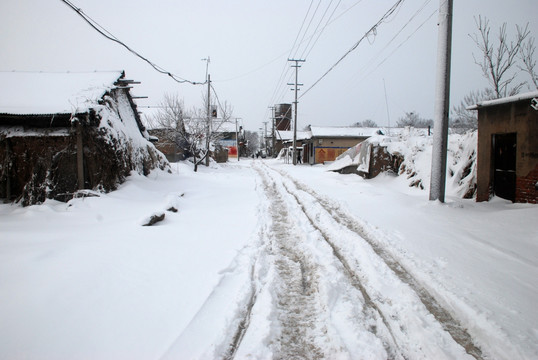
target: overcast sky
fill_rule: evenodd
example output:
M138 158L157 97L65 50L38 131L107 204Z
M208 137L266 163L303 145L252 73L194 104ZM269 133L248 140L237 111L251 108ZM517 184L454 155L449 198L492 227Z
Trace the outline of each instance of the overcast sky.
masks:
M164 69L191 81L205 81L206 62L201 59L210 57L209 72L219 99L232 105L235 115L248 130L258 130L270 117L269 105L293 102L293 92L286 83L295 81L293 71L286 59L290 57L306 59L299 71L299 82L303 93L349 50L382 16L397 0L207 0L71 0L74 4L123 42ZM392 125L407 112L418 112L423 118L433 118L437 45L438 0L406 0L395 14L382 24L322 80L299 99L298 129L310 124L320 126L344 126L372 118L379 126ZM153 70L150 66L117 44L104 38L60 0L0 0L0 70L70 71L125 70L127 77L143 82L133 89L133 95L150 97L136 102L141 106L157 105L165 93L178 94L188 108L201 106L203 86L177 83ZM538 36L538 28L536 0L454 0L454 15L451 90L451 104L458 104L468 91L485 88L488 84L472 57L480 55L469 35L477 32L474 18L480 15L488 17L495 35L501 23L506 22L510 36L515 34L515 25L528 23L532 36ZM141 108L148 115L152 110ZM388 102L387 112L384 84Z

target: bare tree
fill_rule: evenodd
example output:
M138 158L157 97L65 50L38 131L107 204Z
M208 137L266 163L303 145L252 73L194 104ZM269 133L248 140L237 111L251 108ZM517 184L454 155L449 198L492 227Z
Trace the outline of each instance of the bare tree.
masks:
M472 91L464 97L460 104L452 108L452 116L450 122L450 128L459 129L464 131L477 129L477 111L467 110L467 108L481 101L495 99L496 95L492 89L488 88L481 91Z
M186 157L192 157L194 164L194 171L197 171L199 165L211 156L211 150L214 150L223 134L220 130L225 122L230 121L233 113L233 109L230 104L224 101L224 106L220 106L219 113L220 117L213 117L213 114L207 114L207 98L206 94L202 94L202 105L200 109L195 107L190 110L185 110L184 102L180 99L178 95L165 94L163 99L159 105L159 111L151 117L146 118L150 127L163 129L165 138L181 149Z
M247 156L251 156L251 155L256 153L260 146L259 137L258 133L254 131L251 131L245 130L244 133L246 149L246 154L243 155Z
M519 56L524 66L519 66L520 70L527 72L530 76L532 82L538 91L538 70L536 70L536 59L534 55L535 50L534 37L530 37L527 42L520 47Z
M158 127L170 129L176 129L179 131L184 131L184 125L183 121L185 117L184 101L177 96L179 95L165 94L162 100L159 105L159 111L153 116L153 121Z
M514 85L511 84L516 78L519 73L512 71L521 47L524 41L529 35L528 24L523 28L516 25L517 34L515 40L509 41L505 22L499 29L499 33L496 41L490 38L491 27L487 18L480 16L475 20L479 33L471 36L471 37L481 52L482 60L478 61L475 57L475 63L481 67L483 74L489 81L497 98L513 95L518 93L525 82Z
M192 153L192 148L189 137L185 129L185 120L188 115L185 110L183 100L176 94L165 94L161 102L159 103L157 112L151 116L145 116L149 126L154 129L159 130L159 137L166 142L173 144L182 151L185 156L190 156Z
M427 128L433 126L433 120L429 119L425 119L421 118L419 114L416 112L406 112L404 117L400 117L398 121L397 122L397 126L400 127L404 127L409 126L417 128Z
M360 121L353 124L352 127L360 127L373 128L378 127L377 123L374 121L370 119L365 119L367 120Z
M202 94L202 107L192 109L190 118L185 120L186 128L186 133L188 134L193 150L192 154L194 158L194 171L197 171L197 166L205 161L206 166L209 165L209 158L212 152L218 148L219 141L223 136L222 128L225 123L230 122L233 115L233 109L231 105L225 101L222 107L219 101L218 111L214 114L212 113L208 114L206 109L215 109L215 106L207 106L207 93Z

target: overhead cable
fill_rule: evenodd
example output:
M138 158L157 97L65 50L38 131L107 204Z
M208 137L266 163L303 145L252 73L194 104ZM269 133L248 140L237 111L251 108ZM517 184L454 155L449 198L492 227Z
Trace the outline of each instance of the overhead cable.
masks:
M290 68L287 64L287 60L280 76L275 89L271 98L271 104L278 100L278 99L282 98L287 89L286 83L291 81L282 82L284 77L289 74L289 80L293 75ZM319 31L318 36L310 48L306 56L300 58L307 58L309 54L312 50L314 46L325 29L343 16L363 1L364 0L358 0L352 5L348 7L337 16L332 18L340 3L340 1L334 9L326 23L323 28ZM309 8L294 42L287 59L291 57L291 54L295 48L296 43L299 47L302 43L297 44L297 41L300 35L302 29L305 23L313 3L313 0L312 0ZM303 41L307 40L311 40L316 35L315 31L312 35Z
M68 0L60 0L68 6L87 22L91 27L103 36L108 39L119 44L138 57L147 63L159 73L167 75L175 81L179 83L189 83L193 85L202 85L208 82L194 82L183 78L168 71L157 65L128 46L107 30L102 26L83 12L80 8L76 7L73 3Z
M282 80L288 75L289 69L287 65L287 60L284 65L280 75L277 81L274 89L270 99L271 103L275 101L279 98L278 94L282 87ZM300 35L305 24L313 4L314 0L311 0L310 4L304 17L301 25L295 39L293 44L289 51L288 58L290 58L293 51L294 50ZM268 111L266 108L266 113Z
M385 57L382 61L377 64L377 66L368 73L361 78L364 79L374 72L375 71L383 64L398 50L413 36L439 11L436 9L405 39Z
M333 65L317 80L300 96L300 98L305 95L315 86L331 71L338 65L340 64L342 60L346 57L359 46L359 45L368 35L376 33L377 27L385 21L395 12L396 12L401 5L405 0L399 0L369 29L343 56L339 57L341 58Z

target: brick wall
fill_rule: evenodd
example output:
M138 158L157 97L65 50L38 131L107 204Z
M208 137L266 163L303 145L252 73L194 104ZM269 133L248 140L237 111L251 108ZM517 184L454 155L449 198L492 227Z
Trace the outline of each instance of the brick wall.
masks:
M538 204L538 191L536 188L538 181L538 165L536 165L535 169L530 172L526 177L516 177L516 202Z

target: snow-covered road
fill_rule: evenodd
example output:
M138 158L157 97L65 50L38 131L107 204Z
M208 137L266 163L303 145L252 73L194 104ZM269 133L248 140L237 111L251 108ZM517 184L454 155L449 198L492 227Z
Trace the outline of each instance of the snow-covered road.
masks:
M262 292L270 298L261 302L271 305L270 317L275 320L262 342L248 337L248 329L242 329L246 334L244 342L233 344L239 359L253 354L264 357L318 359L325 358L389 358L393 359L428 358L481 358L481 351L474 345L470 336L448 312L394 259L372 239L368 237L351 215L343 211L328 199L323 199L305 185L298 182L285 173L276 171L265 165L256 164L256 169L262 180L270 221L265 230L265 249L268 253L271 277L263 282L268 289ZM249 324L256 324L258 316L255 305L249 315ZM267 309L263 309L261 316L266 316ZM264 342L267 349L262 349Z
M481 205L471 200L450 199L446 205L428 202L423 191L408 188L405 179L387 177L366 181L357 176L326 173L323 167L291 166L275 160L249 160L193 171L188 163L175 164L174 174L154 173L148 178L134 175L116 191L96 198L74 199L66 204L51 201L39 206L0 205L0 358L115 359L302 359L533 359L538 354L535 301L538 296L537 232L533 220L538 214L536 206L510 203L497 199ZM155 211L163 212L172 205L180 211L167 213L164 221L152 227L142 227L140 221Z

